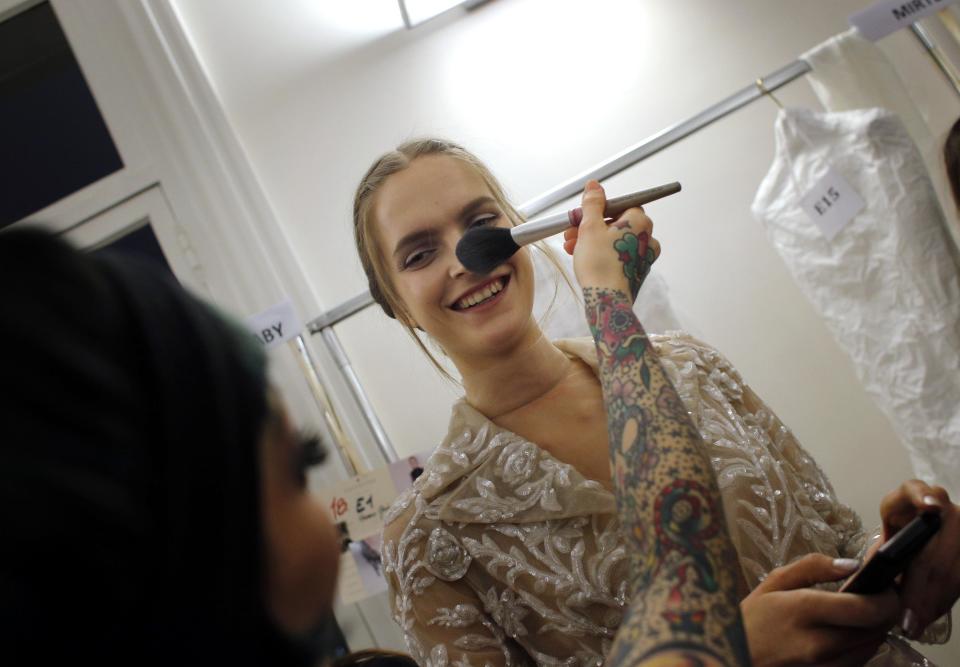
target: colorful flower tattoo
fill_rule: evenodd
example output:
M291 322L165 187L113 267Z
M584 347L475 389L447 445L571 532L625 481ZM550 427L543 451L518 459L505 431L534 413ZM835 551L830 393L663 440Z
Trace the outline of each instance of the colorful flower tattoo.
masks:
M617 252L623 267L624 274L628 281L631 297L635 300L640 288L656 258L653 248L649 247L649 236L643 231L639 236L631 232L627 232L614 243L614 248Z

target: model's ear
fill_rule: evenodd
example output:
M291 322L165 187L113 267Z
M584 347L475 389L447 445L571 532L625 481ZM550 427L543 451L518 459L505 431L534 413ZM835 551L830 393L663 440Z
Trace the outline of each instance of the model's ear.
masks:
M394 318L402 324L407 327L423 331L423 330L410 314L406 310L405 308L399 308L394 311Z

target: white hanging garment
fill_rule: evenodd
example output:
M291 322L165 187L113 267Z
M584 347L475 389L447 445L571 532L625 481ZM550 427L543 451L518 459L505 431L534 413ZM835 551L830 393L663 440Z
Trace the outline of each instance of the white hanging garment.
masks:
M888 109L899 116L923 155L934 146L933 137L923 116L910 97L906 88L896 71L881 50L873 43L861 37L854 28L829 39L801 56L811 67L811 71L805 76L820 101L828 111L844 111L865 108L880 107Z
M939 207L922 159L898 117L880 108L829 114L790 108L780 112L775 125L776 151L773 165L760 186L751 208L803 292L820 312L838 343L848 354L864 387L891 421L910 455L917 477L944 485L953 497L960 497L960 289L957 266L949 249ZM829 240L800 205L831 169L848 183L864 202L864 208Z
M899 116L920 152L932 180L934 189L947 223L947 228L955 244L960 248L960 220L957 216L957 208L952 199L948 178L942 163L942 155L939 142L935 139L927 120L912 99L902 80L891 63L878 46L860 36L856 29L851 29L830 39L800 56L812 67L806 78L821 103L827 111L846 111L879 107L890 110Z

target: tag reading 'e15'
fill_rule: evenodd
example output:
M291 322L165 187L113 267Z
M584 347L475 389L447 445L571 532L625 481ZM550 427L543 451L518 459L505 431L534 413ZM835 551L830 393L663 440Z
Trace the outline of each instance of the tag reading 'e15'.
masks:
M832 240L844 226L865 208L865 202L841 174L831 167L825 175L801 200L801 207L818 227L828 240Z

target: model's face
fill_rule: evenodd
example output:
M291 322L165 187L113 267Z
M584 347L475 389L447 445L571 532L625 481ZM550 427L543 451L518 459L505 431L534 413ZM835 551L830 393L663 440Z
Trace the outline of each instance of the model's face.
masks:
M266 563L265 598L270 612L278 627L291 636L298 636L314 632L331 613L339 555L336 532L324 508L316 497L309 493L304 482L300 438L292 427L282 404L272 392L270 401L272 413L260 442L261 504Z
M486 357L496 357L508 346L518 343L531 332L534 274L528 251L523 249L488 275L472 274L461 265L455 254L456 245L466 230L477 225L510 227L510 222L481 177L471 166L454 158L436 155L417 158L408 168L389 177L376 195L373 206L377 240L397 292L414 320L408 324L418 326L434 338L461 369L479 363Z

